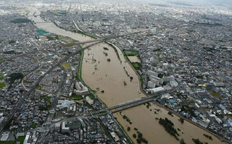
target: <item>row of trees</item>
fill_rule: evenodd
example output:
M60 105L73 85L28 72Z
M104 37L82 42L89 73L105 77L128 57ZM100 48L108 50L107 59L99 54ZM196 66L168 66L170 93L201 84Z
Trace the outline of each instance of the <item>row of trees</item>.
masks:
M210 136L206 134L203 134L203 135L211 140L212 140L214 139Z
M11 21L13 23L25 23L32 22L32 21L26 18L18 18Z
M138 131L137 132L138 138L135 133L134 135L133 133L133 137L138 139L136 139L136 140L138 144L141 144L142 142L146 144L148 144L148 141L144 138L142 133Z
M173 136L178 140L180 139L176 136L180 136L179 135L177 131L174 127L174 125L170 120L166 118L164 119L160 118L159 120L159 124L163 125L163 126L167 132Z
M195 144L209 144L206 142L204 143L199 140L200 139L194 139L193 137L192 141L193 140Z

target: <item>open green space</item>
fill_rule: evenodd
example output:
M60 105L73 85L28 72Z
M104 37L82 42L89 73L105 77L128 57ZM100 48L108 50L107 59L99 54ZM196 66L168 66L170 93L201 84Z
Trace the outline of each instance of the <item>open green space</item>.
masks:
M36 89L40 89L40 86L36 86Z
M49 103L51 98L46 96L42 96L40 97L41 101L42 99L46 99Z
M197 75L196 78L201 79L203 79L203 76L201 75Z
M137 62L132 62L133 67L137 70L139 70L141 66L141 64Z
M12 51L8 51L2 53L4 54L15 54L17 53L13 50Z
M13 141L0 141L0 144L15 144L17 142Z
M44 106L39 106L39 110L48 110L48 107Z
M82 52L81 51L81 56L79 60L79 65L77 75L77 80L82 81L83 81L82 78L82 62L84 53Z
M61 65L63 66L70 67L70 63L62 63Z
M3 83L2 81L0 84L0 89L4 87L5 85L4 81Z
M72 48L72 46L68 46L65 48Z
M24 144L23 143L25 139L25 136L20 136L19 138L18 136L17 142L20 142L20 144Z
M32 128L36 128L38 126L35 124L33 124L29 127Z
M1 77L0 76L0 80L3 80L5 78Z
M80 100L84 98L83 97L79 95L74 94L73 93L72 98Z
M138 54L138 52L136 51L125 51L125 54L128 56L134 56Z
M12 85L13 84L15 80L20 79L22 80L24 76L22 73L14 73L10 74L10 85Z
M92 99L96 98L95 97L91 92L88 96Z
M59 40L60 39L58 35L54 36L47 36L47 38L49 41L52 40Z
M215 92L210 94L212 94L212 96L217 96L215 97L221 98L222 96L218 93Z

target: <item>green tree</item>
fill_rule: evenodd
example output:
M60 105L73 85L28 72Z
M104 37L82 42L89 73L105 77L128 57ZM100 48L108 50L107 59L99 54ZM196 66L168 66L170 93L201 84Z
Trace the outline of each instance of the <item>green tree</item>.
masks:
M138 144L141 144L141 140L139 139L136 140Z
M143 136L144 135L140 132L138 132L138 138L142 138Z
M172 112L170 111L167 113L172 116Z
M179 119L181 123L184 123L184 119L182 118Z
M184 140L182 138L180 141L180 144L186 144Z

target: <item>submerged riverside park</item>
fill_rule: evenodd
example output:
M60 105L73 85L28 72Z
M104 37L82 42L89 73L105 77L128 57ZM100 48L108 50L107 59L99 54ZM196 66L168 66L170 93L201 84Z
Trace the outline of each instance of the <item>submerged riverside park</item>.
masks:
M140 81L138 76L135 71L130 64L125 58L123 54L120 49L116 45L115 47L118 53L109 45L105 43L100 43L84 51L84 55L82 63L82 78L87 85L92 89L97 91L98 97L109 107L117 105L124 102L137 99L137 98L146 97L140 88ZM220 140L211 134L201 129L186 121L182 125L179 121L177 116L172 116L168 115L168 111L154 104L150 103L151 105L149 109L144 105L139 106L120 112L114 114L114 115L134 142L137 143L135 138L133 138L133 134L137 134L135 128L142 133L144 138L151 144L158 143L163 143L168 144L170 143L177 144L181 143L172 136L166 132L163 126L159 124L159 121L155 118L167 118L173 122L176 129L180 129L179 134L180 134L179 139L183 139L188 144L194 144L193 139L198 139L203 142L206 142L210 144L221 144ZM59 28L52 23L43 23L44 21L39 16L35 17L33 16L28 17L33 20L38 28L46 31L52 33L63 36L67 36L73 39L81 42L82 41L91 40L92 38L76 33L70 32ZM36 9L30 8L30 16L36 11L37 16L41 13ZM125 119L123 119L122 115L126 115L130 120L132 124L128 123ZM212 135L213 140L210 140L202 134ZM130 77L134 77L132 81L130 81ZM109 48L105 51L104 47ZM129 131L126 129L130 127ZM155 110L157 114L154 114ZM103 89L104 93L101 92Z

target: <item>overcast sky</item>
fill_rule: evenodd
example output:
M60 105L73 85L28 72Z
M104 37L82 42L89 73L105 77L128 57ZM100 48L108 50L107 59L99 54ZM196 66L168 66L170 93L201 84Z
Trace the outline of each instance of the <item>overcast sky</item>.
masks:
M232 6L232 0L164 0L167 1L172 1L179 2L188 3L199 4L203 4L218 5L225 5ZM149 0L152 1L157 1L155 0Z
M30 1L35 1L52 2L81 2L85 3L86 2L96 2L98 3L102 1L109 2L122 2L143 3L157 3L174 2L178 2L187 4L202 5L210 5L225 6L232 7L232 0L27 0ZM0 0L1 1L21 1L19 0Z

